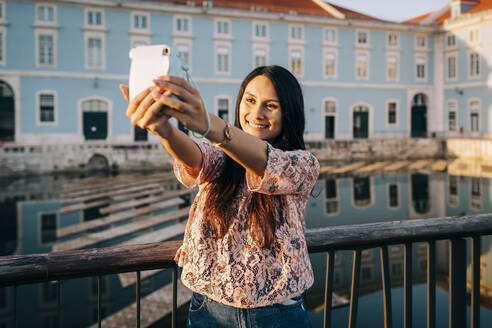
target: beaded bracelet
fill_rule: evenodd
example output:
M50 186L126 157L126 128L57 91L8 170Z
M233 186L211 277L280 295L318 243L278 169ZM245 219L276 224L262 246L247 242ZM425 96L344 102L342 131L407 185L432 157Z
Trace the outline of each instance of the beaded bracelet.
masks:
M198 134L193 131L192 130L192 135L196 138L201 139L206 137L209 133L211 129L210 117L209 116L208 112L206 113L207 121L207 127L206 131L202 134Z

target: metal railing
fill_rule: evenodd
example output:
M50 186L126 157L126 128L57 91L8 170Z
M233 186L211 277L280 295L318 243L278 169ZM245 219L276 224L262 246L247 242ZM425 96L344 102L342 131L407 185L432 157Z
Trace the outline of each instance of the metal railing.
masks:
M471 239L471 259L472 275L470 328L480 327L480 265L481 235L492 235L492 213L471 216L386 222L311 229L306 232L307 245L310 253L327 252L324 304L324 327L331 327L333 279L334 275L334 261L336 251L347 250L353 251L353 264L348 327L356 327L362 249L380 248L384 311L384 323L386 328L392 327L391 287L389 275L388 245L404 244L404 327L412 327L412 245L417 242L427 242L427 327L432 328L436 326L436 240L449 240L450 245L449 282L450 293L449 300L449 327L466 327L466 237ZM58 324L61 325L60 316L61 303L60 294L62 280L81 277L98 276L98 324L101 328L101 293L102 275L136 271L137 276L136 291L136 301L137 307L136 326L140 328L140 271L167 268L173 268L173 295L172 326L176 328L177 298L177 268L173 258L182 241L168 241L148 244L117 246L104 248L39 254L0 257L0 286L7 286L52 281L57 281ZM14 326L16 326L17 291L14 286Z

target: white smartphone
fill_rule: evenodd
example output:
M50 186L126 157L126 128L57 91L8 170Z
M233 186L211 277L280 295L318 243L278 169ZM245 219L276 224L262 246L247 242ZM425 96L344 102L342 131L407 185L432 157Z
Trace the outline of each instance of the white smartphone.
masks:
M131 62L129 81L129 95L131 99L148 87L153 86L153 79L163 75L171 75L180 76L186 73L187 69L186 65L182 65L179 54L174 48L166 45L150 45L148 46L139 46L131 49L129 55Z

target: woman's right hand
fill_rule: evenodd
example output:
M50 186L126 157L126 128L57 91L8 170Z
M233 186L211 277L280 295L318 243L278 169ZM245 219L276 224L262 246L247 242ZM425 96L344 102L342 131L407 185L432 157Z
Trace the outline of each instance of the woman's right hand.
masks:
M167 139L172 128L172 126L169 122L170 116L163 113L162 108L163 105L159 102L155 101L151 93L155 91L156 87L149 87L138 94L129 102L129 91L128 87L124 85L120 85L120 89L124 97L129 103L126 114L131 120L131 124L147 130L163 138Z

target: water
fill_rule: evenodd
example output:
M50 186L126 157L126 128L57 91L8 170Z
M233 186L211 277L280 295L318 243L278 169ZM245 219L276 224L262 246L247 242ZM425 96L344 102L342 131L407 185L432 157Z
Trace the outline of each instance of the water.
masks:
M306 214L307 228L314 228L328 226L463 215L492 212L492 194L490 180L483 178L461 177L441 173L423 174L404 173L400 175L334 178L329 176L321 176L307 205ZM60 192L63 185L76 185L87 181L78 177L56 176L42 176L22 179L0 181L0 218L2 222L0 233L0 255L43 253L50 252L56 241L56 229L91 219L98 214L93 211L81 211L60 215ZM44 283L17 287L17 318L19 327L57 327L56 284ZM97 321L97 278L84 278L62 281L62 327L85 327ZM358 319L358 327L383 327L383 311L379 249L363 251ZM426 318L426 253L425 244L416 243L413 249L413 314L414 325L424 326ZM306 301L313 328L322 326L322 311L325 277L325 254L310 254L315 274L315 284L307 293ZM134 284L124 289L117 275L103 276L102 306L103 316L113 313L135 301ZM448 289L446 280L448 272L448 242L437 242L437 327L448 327ZM403 255L401 246L393 246L389 248L392 291L393 323L395 327L402 326L403 314ZM490 327L492 320L492 245L490 236L482 239L482 264L481 327ZM349 297L352 267L352 251L337 252L335 263L335 292L342 297ZM0 327L13 327L13 287L0 288ZM142 290L145 295L170 282L171 274L169 270L142 281ZM348 322L348 306L333 309L333 327L346 326ZM130 239L133 235L96 245L100 247L113 245ZM187 311L184 306L179 312L178 324L183 327ZM154 326L168 326L171 322L169 317L157 322ZM170 190L177 187L174 183L165 187ZM98 181L104 181L105 177L100 177ZM470 267L466 271L470 278Z

